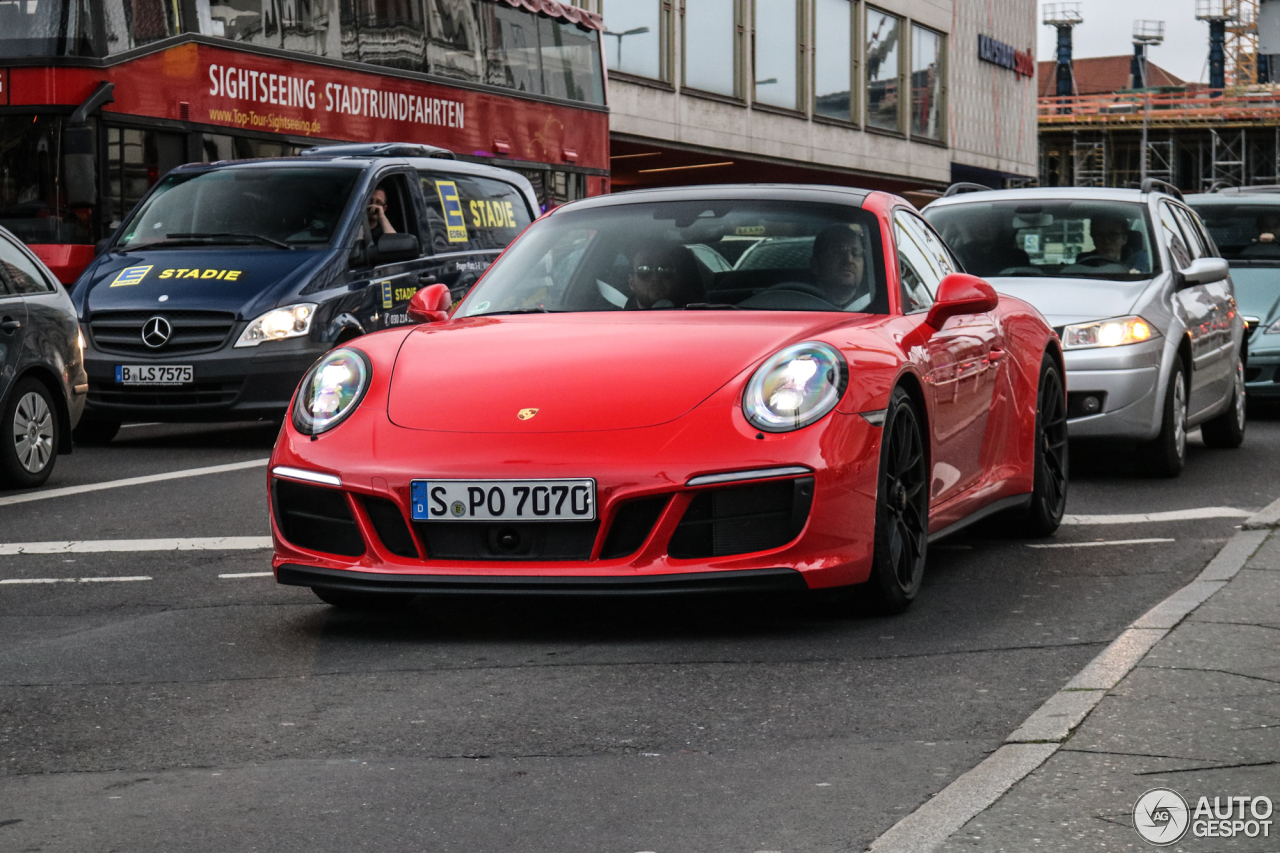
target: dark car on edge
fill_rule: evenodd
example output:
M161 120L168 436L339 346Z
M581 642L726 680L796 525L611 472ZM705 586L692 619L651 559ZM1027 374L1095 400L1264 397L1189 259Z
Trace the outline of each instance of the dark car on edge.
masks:
M72 294L85 335L89 394L75 438L86 443L109 441L126 421L199 422L282 418L300 378L320 354L361 334L409 322L405 309L411 296L427 284L444 283L459 300L500 252L535 216L538 201L527 179L504 169L452 160L448 152L419 144L338 145L309 150L299 157L186 165L174 169L145 196L78 280Z
M13 234L0 226L0 488L31 487L45 483L55 466L57 454L71 452L71 431L83 409L87 385L83 364L83 346L71 300L54 275Z

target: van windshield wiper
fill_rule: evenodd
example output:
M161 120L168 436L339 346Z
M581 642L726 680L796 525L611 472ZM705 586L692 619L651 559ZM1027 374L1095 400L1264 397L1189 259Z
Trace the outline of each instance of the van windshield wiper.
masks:
M118 249L116 251L127 252L144 249L170 246L207 245L213 243L228 243L232 244L248 242L270 245L279 248L293 250L295 246L264 236L240 232L198 233L170 233L164 239Z

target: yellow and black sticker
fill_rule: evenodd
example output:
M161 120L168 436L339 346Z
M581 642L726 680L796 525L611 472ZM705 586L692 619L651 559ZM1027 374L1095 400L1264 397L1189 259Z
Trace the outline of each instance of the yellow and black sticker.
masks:
M129 267L121 271L110 285L111 287L133 285L139 283L153 267L150 264L145 266L139 266Z
M437 192L441 200L446 226L448 242L468 242L468 237L465 219L456 183L451 181L436 181Z
M766 225L757 225L753 226L740 226L736 228L734 232L736 236L764 236L767 231Z
M412 299L414 295L418 292L419 288L415 287L396 287L394 290L394 303L404 302Z
M164 279L190 279L236 281L242 274L241 270L185 268L164 269L157 278Z
M515 228L516 224L512 202L474 200L469 203L473 227L480 228L492 228L496 227Z
M381 285L382 307L385 309L391 309L394 304L393 299L392 282L389 278L378 283Z

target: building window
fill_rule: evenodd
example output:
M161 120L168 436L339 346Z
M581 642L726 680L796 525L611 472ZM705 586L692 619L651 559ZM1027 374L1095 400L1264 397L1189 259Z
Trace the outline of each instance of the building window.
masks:
M825 117L846 120L854 119L852 91L853 61L853 0L815 0L814 113Z
M943 71L943 37L939 33L917 26L912 27L911 91L911 135L942 142L941 100Z
M901 54L899 47L902 19L869 7L866 12L866 36L867 126L901 132L899 85Z
M732 97L739 97L737 82L738 43L738 19L737 0L686 0L684 11L684 86Z
M754 98L757 102L793 110L799 108L798 63L798 9L796 0L755 0L754 51Z
M606 29L602 35L609 70L663 81L668 78L666 57L665 16L662 0L604 0L601 7Z

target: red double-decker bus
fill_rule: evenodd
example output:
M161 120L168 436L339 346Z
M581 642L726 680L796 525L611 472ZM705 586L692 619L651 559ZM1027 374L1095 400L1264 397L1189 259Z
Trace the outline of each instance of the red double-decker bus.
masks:
M544 206L608 191L608 123L598 15L554 0L0 0L0 223L24 240L68 284L93 259L95 243L109 235L146 191L173 167L188 162L286 155L323 142L417 141L449 149L458 157L512 168L530 178Z

